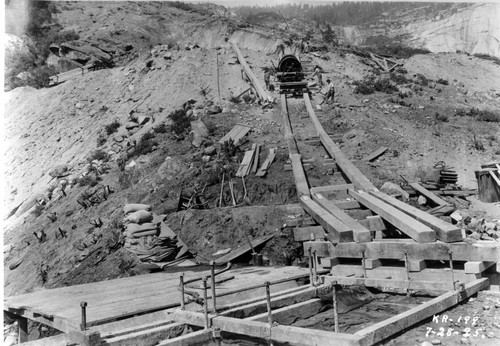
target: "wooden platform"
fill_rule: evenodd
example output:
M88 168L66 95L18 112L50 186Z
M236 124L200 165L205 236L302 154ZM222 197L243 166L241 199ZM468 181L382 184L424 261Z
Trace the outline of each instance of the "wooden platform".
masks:
M12 312L18 315L39 321L62 331L78 330L81 319L81 313L80 302L84 301L88 302L87 313L87 322L89 326L102 324L114 320L141 313L149 312L180 306L180 293L177 289L179 282L179 273L156 273L144 275L41 291L4 298L4 310ZM231 270L221 275L235 277L216 286L218 291L227 293L240 288L295 276L302 274L309 276L308 268L288 267L247 267ZM191 270L185 272L185 280L192 278L210 275L210 270L196 271ZM272 286L272 290L279 290L288 285ZM250 291L244 295L238 295L238 299L255 293ZM230 296L225 302L232 301ZM220 300L219 304L224 304L224 300Z

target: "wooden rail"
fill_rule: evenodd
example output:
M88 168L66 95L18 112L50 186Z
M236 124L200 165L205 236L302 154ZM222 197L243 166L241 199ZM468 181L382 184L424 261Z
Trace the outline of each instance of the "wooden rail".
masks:
M337 164L343 172L350 180L354 184L356 188L368 191L369 190L375 190L376 188L359 170L345 155L324 130L315 114L308 94L304 92L303 97L308 113L313 123L323 145L330 155L336 159Z
M266 101L270 99L269 95L267 95L267 94L245 59L242 53L236 43L232 42L231 43L232 47L236 54L237 54L238 60L242 67L244 68L245 72L249 78L258 95L261 100L262 101Z

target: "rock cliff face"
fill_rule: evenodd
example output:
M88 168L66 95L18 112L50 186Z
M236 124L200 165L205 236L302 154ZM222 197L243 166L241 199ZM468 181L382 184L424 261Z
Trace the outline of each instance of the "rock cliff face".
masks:
M405 33L409 34L411 38L409 42L411 46L423 47L428 49L433 52L452 52L459 51L466 52L470 54L487 54L493 56L500 57L500 3L482 3L459 9L457 12L449 16L445 16L441 15L434 18L409 24L403 29Z

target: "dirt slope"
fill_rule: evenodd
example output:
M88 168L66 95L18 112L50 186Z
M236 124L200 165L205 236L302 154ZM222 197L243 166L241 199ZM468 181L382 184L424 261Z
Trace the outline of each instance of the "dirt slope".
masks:
M220 176L214 158L204 161L205 149L215 143L238 122L254 126L242 151L257 141L266 148L278 147L278 156L265 179L251 177L247 182L251 205L272 205L297 203L292 174L282 170L287 157L278 104L271 110L264 110L256 104L232 103L229 97L246 89L233 53L223 35L239 44L259 79L263 80L262 66L270 66L271 54L278 37L264 27L238 28L238 22L213 15L172 9L159 11L155 3L101 3L96 9L95 4L81 2L61 5L60 21L68 26L76 24L83 37L104 42L104 37L121 36L119 45L129 41L134 45L134 53L123 58L117 67L93 72L51 88L39 90L19 88L7 93L5 118L6 152L6 176L10 192L4 196L5 214L14 214L4 221L5 294L16 294L32 290L138 274L137 261L124 247L121 238L121 208L126 203L149 203L159 215L174 212L180 188L208 185L205 194L211 208L215 207L220 191ZM335 82L337 108L326 106L318 113L327 132L342 138L342 148L351 160L379 187L385 181L415 180L423 168L442 160L458 172L460 185L475 187L474 171L483 162L500 159L498 123L484 122L468 116L454 116L457 109L499 109L500 65L461 54L439 54L415 56L402 63L409 81L399 87L411 89L403 105L393 102L399 93L356 94L354 82L374 72L359 56L334 49L322 58L310 56L313 65L319 64ZM57 165L67 165L70 174L65 180L75 179L90 167L87 158L97 147L110 155L100 184L113 186L115 192L99 205L83 209L76 200L91 187L76 184L57 200L53 198L44 209L34 214L37 197L47 196L63 179L54 179L47 173ZM256 217L233 216L217 230L216 236L206 229L202 237L196 238L200 226L213 218L194 210L191 219L183 230L194 249L204 255L241 243L241 239L227 235L244 224L255 236L274 232L279 225L278 218L265 225ZM192 146L193 133L179 139L170 132L157 132L152 129L163 123L170 124L169 114L190 99L197 101L196 116L211 127L211 133L203 147L196 148ZM135 161L135 168L120 170L119 160L127 150L127 143L139 142L146 133L152 133L156 144L152 153L132 157L125 164ZM315 135L300 100L292 100L290 109L293 115L292 121L302 139ZM150 119L131 135L125 128L132 110L134 116L144 116ZM115 120L121 123L117 133L106 137L103 146L98 146L97 140L107 125ZM389 152L371 164L359 160L380 146L388 146ZM308 174L311 185L329 184L330 177L319 170L311 170ZM321 149L309 147L302 153L305 158L323 159L325 152ZM164 26L146 27L148 16L164 16ZM178 40L180 48L163 51L157 46L173 39ZM49 235L46 242L39 244L32 232L43 229ZM211 102L219 102L219 89L222 112L210 114ZM100 216L105 226L97 229L88 223ZM426 86L416 83L417 72L431 81ZM68 238L56 239L59 226L68 232ZM484 146L484 151L473 147L473 134ZM179 215L171 214L170 219L175 230ZM243 187L238 180L235 187L241 199ZM319 103L322 97L313 93L313 104ZM448 116L446 121L436 119L436 113ZM243 156L241 151L234 159L235 166ZM53 223L47 216L57 213L57 220ZM15 269L9 269L10 264L23 260ZM448 85L436 83L439 78L447 79ZM169 34L159 34L166 27ZM124 30L131 24L134 29Z

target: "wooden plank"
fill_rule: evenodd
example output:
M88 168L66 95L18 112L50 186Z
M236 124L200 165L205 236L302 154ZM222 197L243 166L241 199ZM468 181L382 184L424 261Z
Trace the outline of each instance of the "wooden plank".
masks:
M361 160L365 161L372 161L379 157L380 156L385 153L388 149L387 147L382 147L378 149L370 154L366 156Z
M381 263L380 259L365 259L365 265L366 269L373 269L378 267L381 266L382 263Z
M230 139L233 139L235 146L252 128L249 126L240 124L236 124L230 131L229 133L228 133L219 140L219 143L222 144L226 141Z
M384 223L381 217L377 215L373 216L369 216L364 220L359 220L359 224L360 223L371 231L374 232L378 232L386 230L385 224Z
M323 345L350 346L359 345L360 337L349 334L302 328L290 326L274 325L270 327L267 322L250 321L222 316L217 316L209 315L212 321L212 328L218 328L222 331L263 339L269 339L276 342L303 345ZM177 310L172 313L172 318L186 322L186 323L200 326L204 326L204 315L201 313Z
M400 294L409 290L415 290L424 291L427 293L434 293L434 295L438 295L442 293L450 290L451 282L435 281L425 281L409 280L411 281L396 279L364 278L333 276L325 276L325 283L330 282L335 282L340 285L345 285L349 286L354 285L361 285L385 290L389 289L394 290L398 290Z
M160 346L188 346L192 345L205 344L209 343L212 339L212 331L210 330L203 329L171 339L161 341L161 342L155 345Z
M244 69L246 74L250 78L251 82L255 89L261 101L266 101L270 99L270 98L266 93L264 89L255 75L250 67L247 63L242 53L236 43L232 42L231 43L232 47L235 52L236 52L238 59L239 62Z
M493 171L490 171L489 173L496 182L499 187L500 185L500 179L495 175Z
M420 243L434 242L436 239L435 231L401 211L367 193L361 191L357 192L353 190L349 190L349 194L361 203L379 215L385 220L393 225L410 237Z
M270 150L269 148L269 153L266 159L256 174L256 176L262 177L263 176L264 176L272 163L276 155L276 148L271 148Z
M329 185L311 188L310 191L312 194L319 193L329 193L339 191L347 191L354 188L354 184L341 184L339 185Z
M342 152L340 149L332 140L324 130L315 114L308 94L304 92L303 96L306 108L318 134L325 148L330 155L336 159L337 164L349 179L357 188L367 190L376 189L375 187L359 170Z
M466 273L475 274L479 274L483 272L494 265L496 265L496 262L491 262L473 261L469 261L465 263L464 269Z
M244 245L219 258L214 260L215 264L218 265L226 264L226 263L231 261L252 250L250 246L250 244L244 244ZM254 248L260 246L274 237L274 235L270 235L258 238L251 241L252 245Z
M257 144L255 151L255 157L253 162L252 171L255 174L257 172L259 160L260 154L261 145L259 144Z
M271 309L277 309L292 305L312 299L317 297L317 289L314 287L305 286L307 287L297 292L292 292L287 294L274 297L271 297ZM263 313L267 311L267 306L266 297L262 296L260 301L255 302L227 310L219 313L219 315L223 316L239 318L247 318L257 314Z
M304 250L304 254L306 254L306 257L309 252L309 248L311 248L311 251L316 251L317 256L322 257L336 257L330 255L331 252L330 245L333 245L329 242L323 241L308 241L303 243Z
M479 191L475 190L437 190L432 192L438 195L450 196L454 195L455 196L462 196L477 195Z
M465 285L464 291L451 291L446 293L419 306L363 329L355 333L356 336L362 337L361 345L372 345L386 339L399 332L425 319L441 312L455 305L481 290L489 287L489 280L485 278L474 281Z
M303 167L302 168L301 155L299 154L291 154L290 157L292 164L293 173L295 181L297 192L298 197L306 196L310 196L309 192L309 188Z
M241 162L238 170L235 175L238 177L245 177L250 169L255 152L255 148L252 149L247 151L246 150L244 156Z
M370 231L350 216L344 212L339 208L331 201L326 198L320 193L317 193L312 195L313 200L335 217L347 226L353 233L354 241L361 243L368 242L372 240L371 233Z
M355 258L361 258L364 250L366 258L395 259L403 260L406 252L409 260L432 260L445 261L449 260L449 253L451 250L454 261L472 261L497 262L500 257L500 243L491 241L478 242L470 244L466 242L446 243L439 241L431 243L420 244L410 239L384 239L382 240L374 240L368 243L344 243L333 245L325 241L305 242L304 247L308 244L315 244L317 250L322 252L324 257Z
M449 203L448 203L433 193L422 186L418 183L414 182L409 184L414 190L423 195L428 199L432 201L435 205L442 206L449 205Z
M436 231L437 240L438 239L444 242L454 242L463 240L461 229L445 221L405 203L385 194L385 193L378 191L369 191L372 195L414 218L432 229Z
M322 226L311 226L309 227L299 227L294 229L294 240L297 241L304 241L320 239L324 239L325 237L325 231Z
M353 242L353 231L349 229L346 225L323 208L309 197L307 196L303 196L300 198L300 202L303 207L318 223L322 225L324 229L328 232L328 237L330 241L339 242Z
M361 208L361 205L355 200L333 200L333 202L338 208L343 209L357 209Z
M410 272L419 272L426 268L427 266L427 262L424 260L410 259L412 260L408 260L408 267Z
M107 346L123 346L146 345L155 345L163 340L168 339L177 338L184 332L186 327L184 323L173 323L165 325L146 328L136 331L132 331L129 333L125 333L118 335L114 335L105 339L103 344Z

